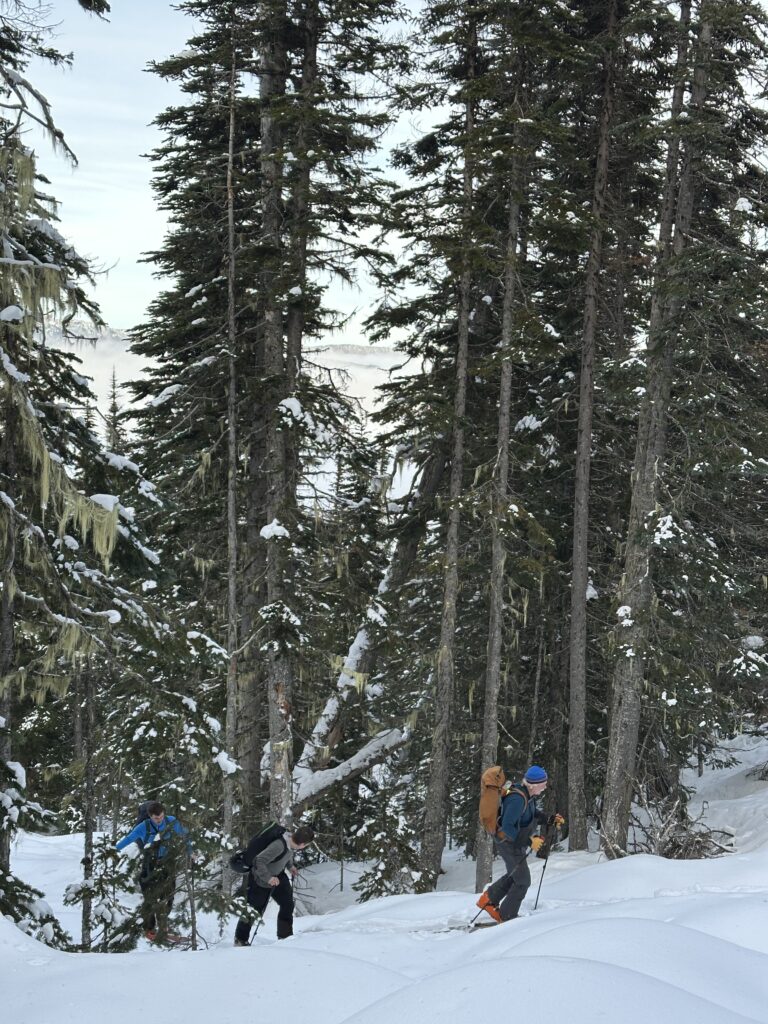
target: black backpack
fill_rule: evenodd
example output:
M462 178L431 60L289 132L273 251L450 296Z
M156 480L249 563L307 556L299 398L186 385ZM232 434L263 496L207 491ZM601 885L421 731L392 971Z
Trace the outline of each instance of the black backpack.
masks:
M148 810L149 805L155 801L148 800L139 805L138 809L136 822L134 827L146 821L148 822L150 817ZM147 826L144 839L137 840L137 844L142 850L149 836L149 826Z
M270 822L251 839L247 847L243 850L239 850L230 857L229 864L234 873L247 876L257 855L278 838L282 838L287 831L285 827L275 822Z

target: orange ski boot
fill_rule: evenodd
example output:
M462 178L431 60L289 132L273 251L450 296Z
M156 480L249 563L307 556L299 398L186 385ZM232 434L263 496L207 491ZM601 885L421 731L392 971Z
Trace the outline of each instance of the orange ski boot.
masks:
M488 892L483 892L475 905L487 913L498 923L502 923L502 918L498 909L491 901L487 893Z

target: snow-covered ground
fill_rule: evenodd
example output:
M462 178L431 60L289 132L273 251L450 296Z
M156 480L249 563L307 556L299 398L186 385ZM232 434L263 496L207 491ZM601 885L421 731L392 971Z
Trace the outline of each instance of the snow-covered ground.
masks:
M250 1020L305 1020L320 1024L468 1024L498 1016L507 1021L551 1019L581 1024L609 1021L625 1024L731 1024L768 1021L768 784L749 773L768 760L768 740L741 737L726 746L742 762L736 767L707 771L701 781L691 772L684 781L696 787L694 814L704 801L706 823L735 830L735 853L720 859L682 862L641 855L610 863L593 853L551 855L537 912L531 912L543 862L532 858L533 885L519 920L472 934L453 928L474 915L473 864L449 851L439 892L427 895L391 897L356 905L351 885L362 866L344 864L343 888L339 865L314 866L301 872L313 913L297 918L294 938L276 943L273 908L250 948L232 948L231 931L222 938L209 932L210 949L197 952L163 951L144 945L128 955L64 954L32 941L6 920L0 918L0 1020L9 1024L78 1024L93 1019L128 1024L151 1015L171 1024L238 1024ZM14 853L14 870L43 891L67 928L77 935L77 912L61 906L64 887L78 877L81 838L22 835Z

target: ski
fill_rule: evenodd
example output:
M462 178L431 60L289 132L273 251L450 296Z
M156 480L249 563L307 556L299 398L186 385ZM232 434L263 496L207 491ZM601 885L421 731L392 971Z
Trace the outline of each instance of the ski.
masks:
M446 932L456 931L468 933L478 930L483 930L487 928L494 927L503 922L489 921L476 922L464 920L451 922L438 930Z

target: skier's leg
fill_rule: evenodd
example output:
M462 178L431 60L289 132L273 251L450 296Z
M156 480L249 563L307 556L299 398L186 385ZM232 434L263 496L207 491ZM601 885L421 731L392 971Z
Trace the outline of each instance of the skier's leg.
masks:
M512 846L509 842L501 842L494 839L494 848L502 858L506 869L504 874L487 888L486 893L490 901L498 909L514 883L513 874L520 861L525 859L526 851Z
M523 858L510 874L510 885L506 896L498 907L503 921L511 920L517 917L522 902L531 883L531 878L527 858Z
M157 936L161 941L167 938L169 933L168 926L169 915L173 905L176 886L176 874L174 868L170 865L162 865L157 873L157 880L155 906L155 914L157 921Z
M156 920L154 908L153 895L151 883L151 875L147 876L142 875L140 881L140 885L142 896L142 901L140 910L143 929L145 933L154 933L156 930Z
M246 883L243 887L246 892L247 903L262 916L269 900L271 890L257 885L252 875L248 874ZM253 922L245 916L238 921L235 934L235 944L244 946L248 943Z
M277 922L277 939L283 939L293 935L293 918L294 904L292 887L289 879L285 872L281 872L279 885L272 890L272 897L279 905L279 910Z

